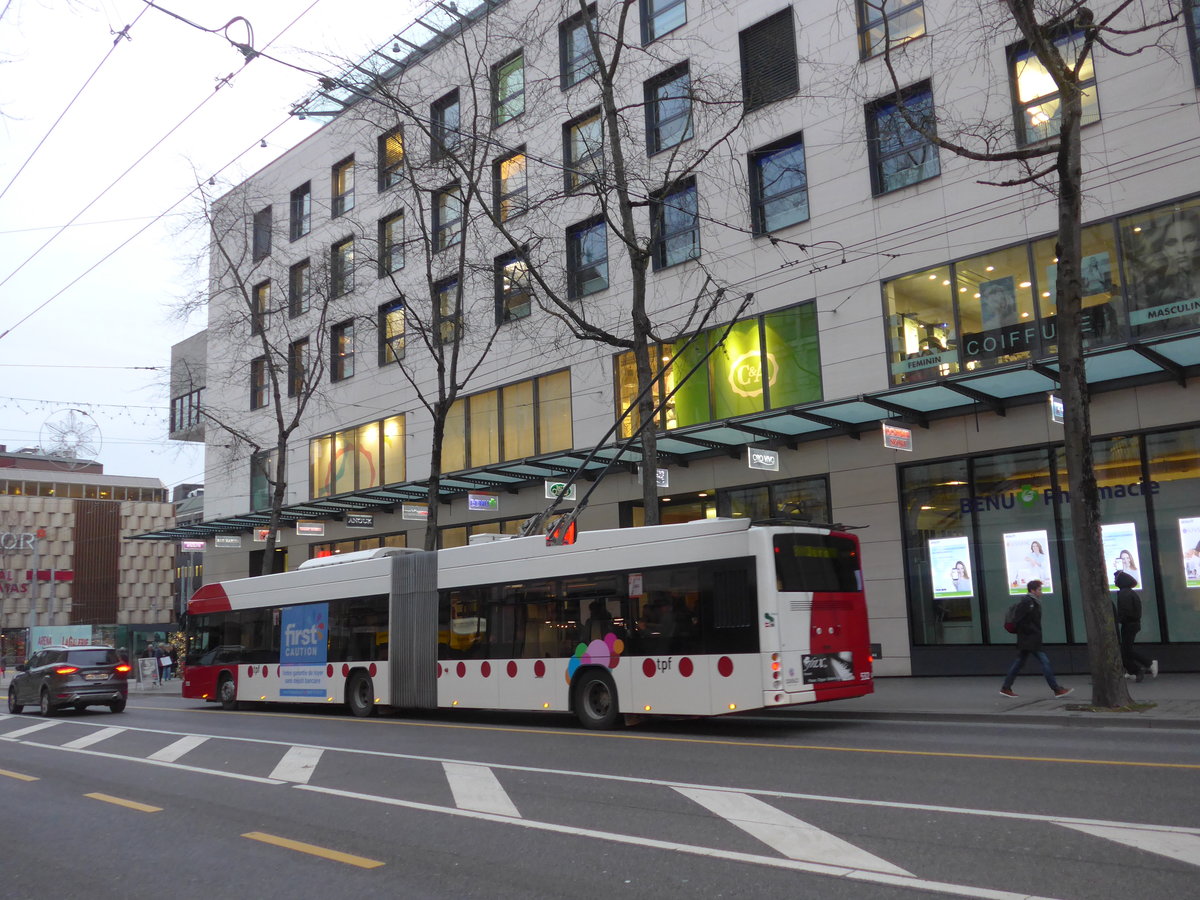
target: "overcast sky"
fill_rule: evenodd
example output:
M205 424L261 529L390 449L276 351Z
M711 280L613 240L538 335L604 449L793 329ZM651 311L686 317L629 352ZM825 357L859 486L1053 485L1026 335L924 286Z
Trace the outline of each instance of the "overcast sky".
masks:
M243 21L229 25L230 38L310 69L333 71L322 58L359 58L403 28L417 4L376 0L163 0L156 4L218 34L206 33L138 0L0 0L0 227L0 442L11 450L44 444L45 426L73 408L88 414L76 419L99 432L99 459L108 474L158 477L168 486L203 480L203 446L167 441L169 347L204 327L203 317L181 322L173 311L180 299L199 289L196 255L204 249L201 235L186 228L196 209L195 173L237 183L313 131L314 124L289 117L290 106L316 86L312 78L260 57L248 65L219 32L236 16L250 20L252 42ZM113 35L132 23L127 41Z

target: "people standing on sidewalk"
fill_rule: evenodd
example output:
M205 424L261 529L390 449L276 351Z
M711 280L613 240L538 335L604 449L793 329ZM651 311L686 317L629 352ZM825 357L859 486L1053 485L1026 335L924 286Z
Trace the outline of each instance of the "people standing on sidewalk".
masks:
M1146 672L1150 672L1153 677L1157 677L1158 669L1157 660L1149 660L1134 649L1134 641L1139 630L1142 614L1142 605L1139 595L1133 590L1138 584L1138 580L1127 571L1119 571L1114 574L1114 583L1118 588L1116 603L1116 614L1122 659L1127 674L1133 676L1139 682L1144 680Z
M1061 686L1056 679L1048 657L1044 651L1041 622L1042 614L1041 598L1043 582L1037 579L1028 582L1026 596L1019 601L1014 618L1016 625L1018 655L1010 666L1000 690L1001 694L1008 697L1018 696L1011 688L1029 655L1034 655L1040 663L1044 677L1056 697L1067 696L1074 689Z

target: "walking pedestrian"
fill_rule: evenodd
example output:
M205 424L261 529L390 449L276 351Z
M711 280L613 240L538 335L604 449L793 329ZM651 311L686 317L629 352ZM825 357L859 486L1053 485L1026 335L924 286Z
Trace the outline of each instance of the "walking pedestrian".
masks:
M1026 596L1019 601L1014 616L1016 627L1018 655L1010 666L999 693L1010 698L1018 696L1011 688L1028 657L1033 654L1041 665L1043 676L1056 697L1061 697L1072 693L1073 688L1061 686L1056 679L1047 656L1043 649L1043 640L1041 623L1042 613L1041 598L1043 583L1037 579L1028 582Z
M1116 611L1122 659L1127 674L1133 676L1137 682L1142 682L1147 671L1155 678L1158 672L1158 660L1149 660L1134 649L1134 641L1139 630L1142 614L1142 605L1139 595L1132 589L1138 586L1138 580L1125 570L1114 573L1114 583L1118 588L1116 603Z

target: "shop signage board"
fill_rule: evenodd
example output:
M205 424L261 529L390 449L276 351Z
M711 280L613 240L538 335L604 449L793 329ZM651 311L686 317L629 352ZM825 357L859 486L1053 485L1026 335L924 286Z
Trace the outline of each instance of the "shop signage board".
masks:
M569 500L573 500L577 499L576 484L571 484L568 488L565 481L559 481L545 480L544 484L545 488L545 499L552 499L560 497Z
M1060 424L1064 424L1064 405L1062 399L1054 394L1048 396L1051 419L1055 423Z
M370 529L374 527L374 518L373 514L347 514L345 518L345 524L347 528L355 528Z
M748 447L748 467L754 470L779 471L780 465L780 456L777 451L752 447Z
M205 550L207 545L205 540L181 540L181 550L187 552L201 552Z
M217 535L214 539L214 546L218 548L227 549L239 549L242 545L242 539L240 535Z
M468 497L468 509L472 511L481 511L490 512L499 510L499 499L498 495L486 493L469 492Z
M882 426L883 444L886 448L911 452L913 448L913 442L911 429L884 423Z
M314 521L298 520L295 527L297 535L308 536L321 537L325 535L325 529L324 522L320 521Z
M401 514L402 520L415 521L424 521L428 519L428 505L423 503L403 503L401 509Z

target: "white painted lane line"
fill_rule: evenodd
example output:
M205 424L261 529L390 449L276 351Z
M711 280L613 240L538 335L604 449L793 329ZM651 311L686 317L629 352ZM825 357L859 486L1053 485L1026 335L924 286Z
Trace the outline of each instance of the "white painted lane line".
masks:
M934 881L770 856L764 856L569 826L563 824L502 816L484 812L435 806L417 802L308 785L295 785L296 789L354 800L364 800L402 808L431 812L549 832L648 848L679 852L716 859L761 865L825 876L840 877L852 881L908 888L928 895L937 894L992 900L1049 900L1035 895Z
M90 734L67 743L61 746L70 749L81 749L119 734L123 733L125 729L118 727L109 727L107 728L102 728Z
M42 721L38 723L15 731L9 732L1 736L4 739L15 739L41 731L59 724L57 721Z
M109 759L133 762L169 768L176 770L210 775L268 785L285 785L284 781L257 776L193 766L183 764L153 760L144 757L110 753L89 749L75 749L62 746L29 741L27 746L42 748L48 750L58 750Z
M1194 865L1200 866L1200 838L1193 834L1147 829L1086 825L1064 822L1060 822L1064 827L1123 844L1142 850Z
M187 735L149 756L148 759L166 762L174 762L191 750L206 742L210 738L200 735Z
M286 752L269 777L280 780L305 784L309 781L324 751L316 748L296 746L292 746Z
M791 859L842 866L852 869L862 869L913 878L911 873L891 863L746 794L737 792L675 788L680 793Z
M443 767L453 794L457 808L519 818L520 814L496 778L491 769L486 766L453 763L445 762Z

